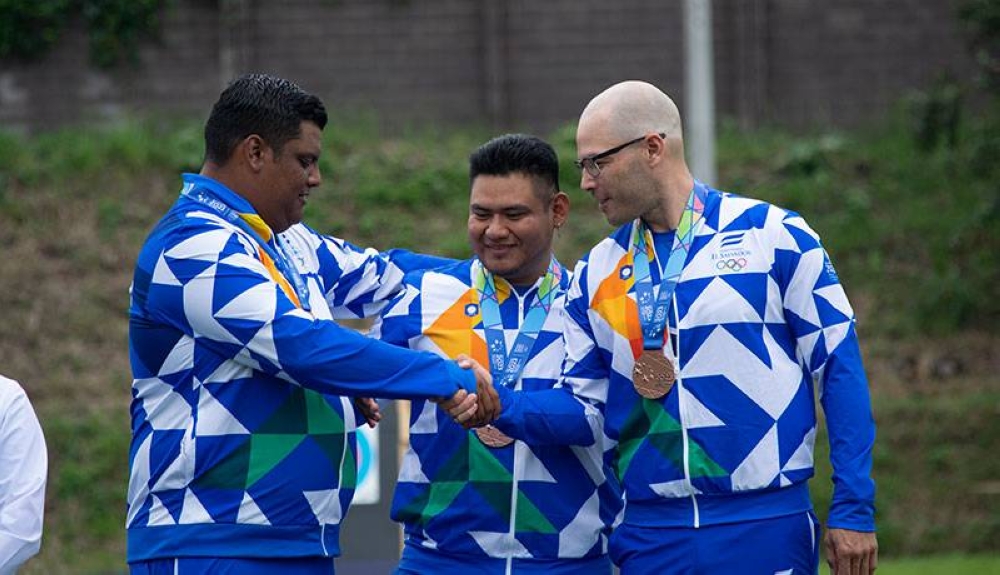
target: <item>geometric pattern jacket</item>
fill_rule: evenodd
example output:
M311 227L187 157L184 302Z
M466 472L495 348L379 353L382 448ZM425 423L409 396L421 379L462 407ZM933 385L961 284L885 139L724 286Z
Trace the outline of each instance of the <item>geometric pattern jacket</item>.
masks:
M333 321L332 308L340 317L372 314L399 289L402 272L374 250L361 250L297 224L282 234L285 253L305 281L310 312L305 310L267 252L246 231L194 195L220 202L249 220L256 234L275 248L275 239L246 200L211 178L186 173L185 192L152 231L139 255L131 289L129 344L132 372L132 434L127 519L129 561L186 556L231 557L298 557L339 555L338 528L353 496L357 470L355 434L359 419L348 396L400 398L450 396L459 388L475 389L472 374L430 353L415 354L366 337Z
M604 556L610 527L620 508L620 496L614 481L607 481L601 445L594 443L594 429L584 429L581 441L594 444L589 447L544 445L516 441L503 448L488 448L474 434L454 422L432 402L413 401L408 444L392 504L392 518L404 524L408 544L430 548L454 557L484 557L556 561ZM477 291L472 287L473 269L482 265L474 258L433 270L407 274L406 289L388 308L372 331L384 341L449 357L465 353L485 366L490 365ZM559 288L514 388L531 392L550 390L558 379L565 352L560 331L569 273L560 268ZM502 278L494 275L506 348L511 350L524 318L537 299L542 277L529 290L516 291Z
M874 427L867 381L861 362L853 311L819 238L800 216L763 202L709 189L702 223L690 249L669 308L669 340L661 351L675 365L676 383L667 395L658 400L643 399L632 387L632 372L643 345L634 290L633 263L629 242L635 222L625 224L593 248L577 266L567 299L565 331L567 355L562 382L594 417L599 417L614 447L606 454L626 498L623 522L648 526L698 526L786 515L811 509L807 481L813 474L813 450L816 434L815 381L830 437L834 488L828 526L863 531L874 531L874 483L871 472ZM537 401L525 394L503 394L499 427L534 420L558 403L566 411L566 396ZM551 432L553 442L568 435L566 425ZM650 266L654 286L658 285L661 264Z

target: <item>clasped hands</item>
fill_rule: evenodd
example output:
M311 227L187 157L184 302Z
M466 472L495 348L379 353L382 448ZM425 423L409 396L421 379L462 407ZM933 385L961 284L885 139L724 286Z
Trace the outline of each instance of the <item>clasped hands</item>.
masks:
M499 417L501 409L500 400L496 390L493 385L492 378L488 370L469 356L460 353L455 359L459 366L465 369L471 369L475 376L477 384L476 393L471 394L462 388L449 398L441 398L435 402L457 423L468 429L485 425L490 423Z
M469 394L465 389L461 389L449 398L438 398L434 401L457 423L468 429L485 425L499 417L501 408L499 397L492 383L492 378L489 372L471 357L462 354L454 358L461 368L473 370L477 384L476 393ZM355 406L361 413L369 427L374 428L383 417L378 404L374 399L367 397L358 397L353 400Z

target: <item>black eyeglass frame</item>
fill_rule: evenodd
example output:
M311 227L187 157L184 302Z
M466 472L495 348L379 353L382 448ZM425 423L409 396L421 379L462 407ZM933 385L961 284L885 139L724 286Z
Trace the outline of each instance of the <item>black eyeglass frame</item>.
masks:
M586 170L589 175L594 178L598 178L601 172L601 167L596 162L601 159L614 155L629 146L645 140L648 135L644 135L599 153L588 156L574 161L575 166L580 170ZM666 137L666 133L657 134L662 138Z

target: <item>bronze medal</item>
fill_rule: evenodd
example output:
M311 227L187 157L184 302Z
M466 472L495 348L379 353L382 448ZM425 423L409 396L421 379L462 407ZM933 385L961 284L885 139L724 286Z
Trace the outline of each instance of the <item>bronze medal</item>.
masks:
M670 391L676 379L672 362L664 356L661 350L645 350L635 362L633 374L633 385L638 394L648 399L660 399Z
M474 429L477 436L482 443L488 447L493 448L501 448L510 445L514 440L492 425L486 425Z

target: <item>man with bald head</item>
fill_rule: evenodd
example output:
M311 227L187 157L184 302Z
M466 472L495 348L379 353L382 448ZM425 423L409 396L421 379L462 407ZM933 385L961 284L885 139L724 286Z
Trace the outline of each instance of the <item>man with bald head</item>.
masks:
M540 395L500 390L502 413L494 425L513 437L531 432L535 441L563 442L596 417L615 447L606 454L623 490L626 508L610 542L610 553L624 575L678 573L816 573L818 566L820 532L806 482L813 474L813 449L817 426L813 384L817 381L830 437L834 488L825 541L828 559L835 574L869 574L877 567L877 545L874 530L874 483L870 475L874 426L852 309L819 238L800 216L760 201L712 189L691 175L685 161L679 112L668 96L647 82L617 83L594 98L580 116L576 139L582 188L593 195L615 232L594 247L577 266L567 298L564 333L567 356L559 389ZM557 425L544 423L550 413L560 413ZM576 418L566 416L573 401L579 404Z

